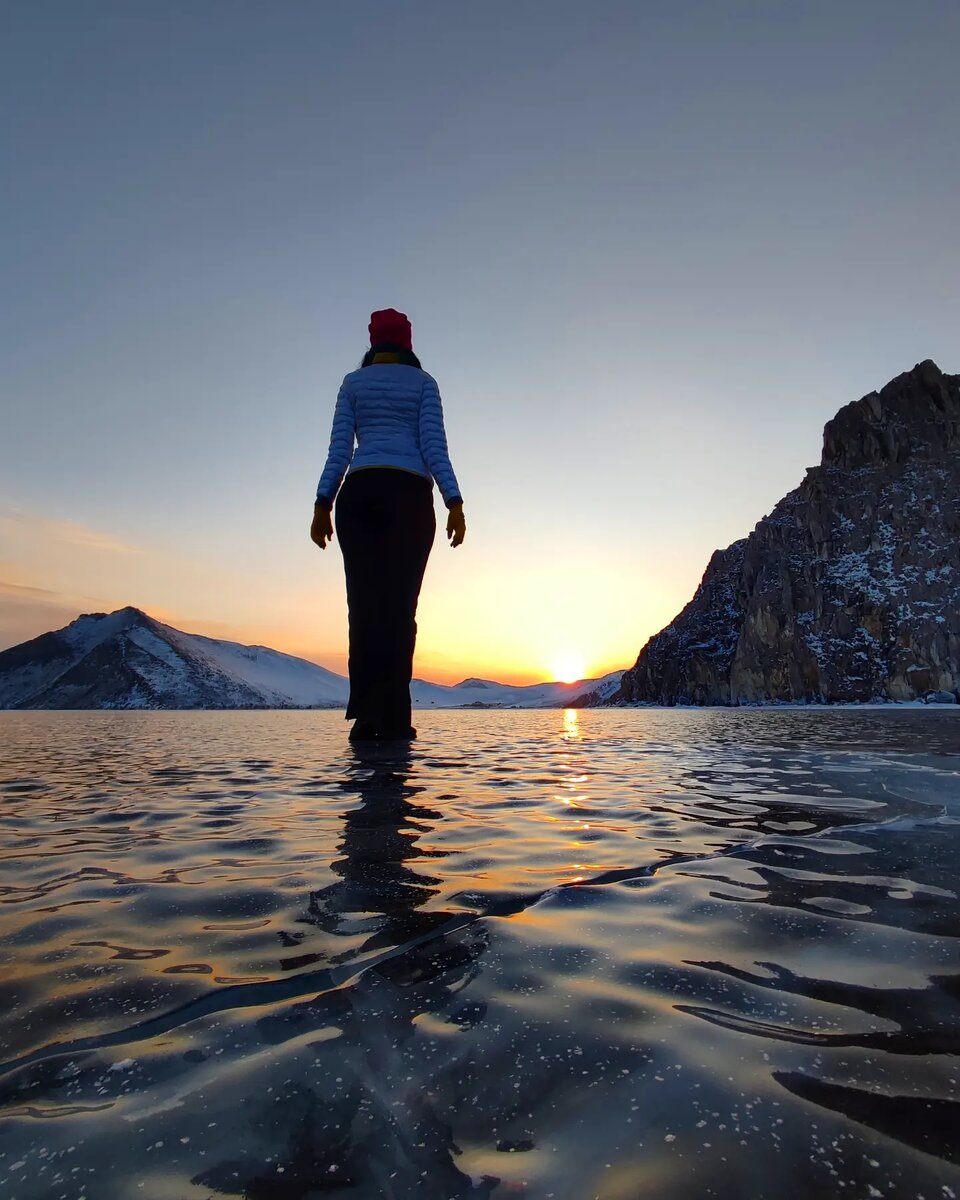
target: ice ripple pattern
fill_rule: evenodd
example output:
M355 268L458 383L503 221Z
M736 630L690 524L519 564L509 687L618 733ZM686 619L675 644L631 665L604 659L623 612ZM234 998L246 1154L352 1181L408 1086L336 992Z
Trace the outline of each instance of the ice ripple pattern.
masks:
M349 748L340 713L5 713L0 724L0 1189L5 1197L310 1200L314 1197L542 1197L546 1200L724 1197L954 1197L960 1194L960 902L960 714L944 711L576 711L422 713L420 740L408 748Z

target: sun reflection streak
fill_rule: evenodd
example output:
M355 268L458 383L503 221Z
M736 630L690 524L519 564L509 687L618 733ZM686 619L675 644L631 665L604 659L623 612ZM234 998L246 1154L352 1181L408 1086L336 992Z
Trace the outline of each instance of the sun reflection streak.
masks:
M563 719L563 728L562 735L565 740L574 740L580 738L579 719L579 710L569 708L564 710Z

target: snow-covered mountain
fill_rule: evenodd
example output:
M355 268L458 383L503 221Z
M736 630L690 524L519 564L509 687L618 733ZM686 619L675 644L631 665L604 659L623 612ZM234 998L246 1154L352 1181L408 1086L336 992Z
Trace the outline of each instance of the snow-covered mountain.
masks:
M411 697L416 708L443 707L569 707L586 691L600 690L605 696L614 693L619 686L623 672L619 670L595 680L581 680L570 683L550 682L523 686L509 685L481 679L467 679L452 687L414 679L411 685Z
M155 709L345 707L349 690L347 678L308 661L261 646L248 646L179 631L130 606L112 613L83 615L66 627L0 652L0 708L78 709L83 708ZM590 688L619 686L620 671L599 680L541 684L519 687L470 678L452 687L414 679L411 692L415 707L558 707Z
M337 706L344 702L344 679L310 662L263 647L249 646L184 633L158 621L138 609L129 606L112 613L83 615L59 631L51 632L0 653L0 708L205 708Z

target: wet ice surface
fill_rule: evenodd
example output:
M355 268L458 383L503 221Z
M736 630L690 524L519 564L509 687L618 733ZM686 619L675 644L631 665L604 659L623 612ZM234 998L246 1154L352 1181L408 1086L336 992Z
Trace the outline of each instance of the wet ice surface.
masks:
M6 1199L174 1200L225 1195L267 1200L350 1197L529 1197L559 1200L727 1197L960 1197L960 714L949 711L613 711L418 713L421 739L409 749L350 749L341 713L0 713L0 1192Z

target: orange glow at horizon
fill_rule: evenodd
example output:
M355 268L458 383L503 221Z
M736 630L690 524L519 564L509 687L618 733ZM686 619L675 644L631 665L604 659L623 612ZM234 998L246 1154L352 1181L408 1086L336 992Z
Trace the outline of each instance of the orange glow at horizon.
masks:
M0 544L5 590L0 590L0 642L9 646L66 625L82 612L104 612L132 604L178 630L248 645L262 645L347 675L347 614L341 562L298 547L254 570L226 555L219 559L147 539L138 544L125 529L103 529L64 522L41 513L20 510L0 514ZM557 545L501 545L477 520L469 554L435 552L417 612L418 634L414 672L418 678L450 686L474 676L515 686L595 678L631 666L645 640L673 618L691 584L676 577L677 563L648 558L631 587L615 554L590 546L573 565Z

